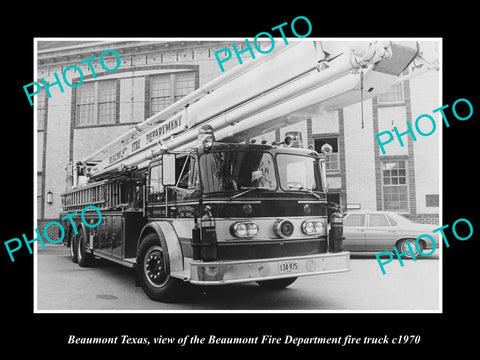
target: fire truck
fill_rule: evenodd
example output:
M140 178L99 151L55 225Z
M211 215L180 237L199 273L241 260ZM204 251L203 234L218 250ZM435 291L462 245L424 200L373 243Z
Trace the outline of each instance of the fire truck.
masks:
M320 112L331 111L378 95L400 80L419 53L418 43L381 41L347 43L335 41L293 41L269 53L233 68L106 144L90 155L67 165L69 190L62 194L61 218L92 205L101 210L81 212L86 222L100 225L88 228L78 215L60 221L65 229L64 245L68 246L73 262L83 267L90 266L96 256L136 269L138 282L150 298L157 301L170 302L177 299L185 282L201 285L219 285L254 281L267 288L285 288L301 276L338 273L350 270L350 254L342 249L342 215L339 205L327 219L327 187L325 162L331 149L326 145L320 153L302 146L299 133L293 132L283 140L269 144L251 139L302 120L291 113L313 106Z

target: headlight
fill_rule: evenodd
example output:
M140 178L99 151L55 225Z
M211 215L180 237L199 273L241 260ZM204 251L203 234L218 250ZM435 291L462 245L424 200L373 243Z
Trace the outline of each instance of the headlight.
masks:
M326 229L325 224L323 220L305 220L302 224L301 229L302 227L302 232L306 235L325 235L326 233Z
M258 232L259 228L257 224L252 222L238 222L231 225L230 231L232 235L238 238L243 238L254 237Z

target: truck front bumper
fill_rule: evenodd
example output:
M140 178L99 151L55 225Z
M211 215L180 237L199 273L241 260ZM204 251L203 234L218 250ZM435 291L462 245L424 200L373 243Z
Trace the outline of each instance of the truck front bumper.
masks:
M350 253L345 251L337 253L328 253L296 257L252 260L207 262L195 261L190 262L190 282L193 284L204 285L217 285L284 278L345 272L350 270Z

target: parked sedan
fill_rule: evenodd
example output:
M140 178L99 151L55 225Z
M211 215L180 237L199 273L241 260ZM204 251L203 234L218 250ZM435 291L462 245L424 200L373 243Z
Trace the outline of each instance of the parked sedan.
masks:
M408 251L408 241L415 253L415 257L420 256L415 245L415 241L419 235L426 234L432 236L435 240L436 249L438 246L438 233L431 232L439 226L420 224L414 223L399 214L391 212L367 211L357 212L358 211L346 214L344 220L344 249L352 252L369 251L392 251L395 245L400 253ZM427 237L419 239L418 246L421 252L428 254L433 247L432 241ZM412 257L409 252L402 257L407 258Z

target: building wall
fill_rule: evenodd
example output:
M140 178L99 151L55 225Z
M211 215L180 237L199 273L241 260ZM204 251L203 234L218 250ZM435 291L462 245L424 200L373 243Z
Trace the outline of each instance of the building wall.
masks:
M363 111L363 129L362 126L361 104L354 104L344 108L345 141L346 165L346 184L348 204L355 205L360 203L360 209L365 210L376 210L375 192L376 188L375 178L374 145L372 110L372 101L368 100L364 102Z
M420 77L410 80L410 88L411 93L416 95L411 97L412 117L414 121L422 114L427 114L431 116L436 120L435 125L436 128L433 134L428 136L417 136L417 141L413 142L415 157L415 165L417 208L417 213L422 214L439 214L439 206L427 206L426 195L439 195L441 175L439 173L439 165L441 158L440 140L443 129L443 121L440 115L431 112L441 106L438 92L429 90L435 88L438 83L438 78L439 74L435 72L430 72ZM432 123L427 119L422 119L417 123L422 132L429 133L433 128Z
M109 45L92 44L81 51L75 48L52 51L49 55L39 56L38 78L44 78L50 83L55 82L54 71L61 75L66 66L74 64L82 69L85 83L114 78L117 85L118 116L115 124L77 127L75 121L75 99L78 88L63 86L63 92L56 86L51 87L52 97L48 99L48 112L45 130L37 132L37 170L43 177L38 186L44 182L44 188L39 190L38 218L55 219L61 210L60 196L65 190L65 166L70 161L83 158L127 130L133 125L150 116L149 91L149 76L160 73L190 70L195 72L195 89L221 74L213 52L232 45L226 42L208 42L166 43L159 46L139 42L137 48L130 42L115 44L122 59L121 68L110 73L104 70L98 60L91 61L99 79L94 79L87 64L79 65L82 60L113 47ZM316 105L291 114L302 119L299 123L257 136L255 140L269 143L283 139L288 131L301 131L304 146L314 146L315 140L324 137L334 137L338 138L340 169L328 172L328 185L331 192L339 194L342 205L353 205L367 210L383 209L381 160L392 158L405 158L412 166L409 217L422 222L431 222L438 218L439 207L426 207L426 195L439 194L439 125L434 135L427 137L418 137L417 141L407 140L408 136L403 137L406 146L401 147L397 139L386 147L387 155L380 154L375 138L376 133L394 128L405 129L405 122L409 117L413 124L418 115L430 112L440 106L438 96L438 73L433 72L407 82L406 100L398 104L390 105L381 104L377 99L366 100L363 105L363 128L361 105L355 104L334 112L320 113ZM67 74L67 80L72 83L79 81L80 75L72 68ZM50 190L53 194L53 204L45 203L45 195ZM106 58L106 64L110 69L115 66L115 58ZM224 63L226 70L238 64L237 60ZM243 43L237 43L238 49L244 49ZM246 59L250 56L246 52L242 57Z

